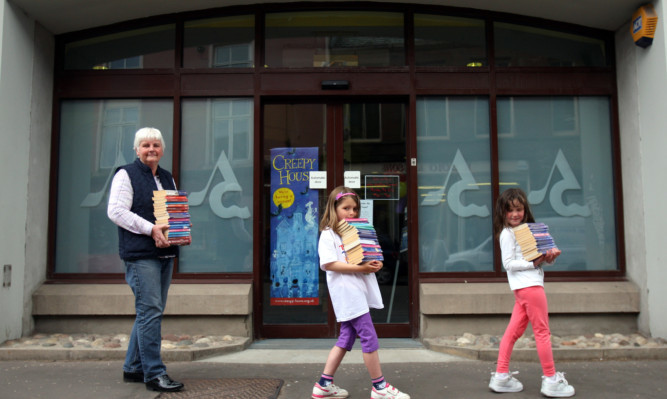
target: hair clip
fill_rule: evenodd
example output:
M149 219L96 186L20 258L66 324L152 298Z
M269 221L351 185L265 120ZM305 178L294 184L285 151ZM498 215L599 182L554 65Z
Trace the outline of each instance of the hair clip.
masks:
M336 195L336 201L337 201L341 198L348 195L356 195L356 193L350 192L341 192Z

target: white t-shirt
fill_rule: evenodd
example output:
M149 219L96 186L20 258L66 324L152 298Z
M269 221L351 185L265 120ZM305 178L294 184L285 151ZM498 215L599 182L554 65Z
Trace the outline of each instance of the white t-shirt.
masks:
M325 270L324 265L336 261L347 262L342 249L341 238L332 230L328 228L321 232L318 247L318 252L320 260L320 268L326 272L328 290L336 316L338 322L348 321L369 312L369 308L380 309L384 307L378 284L374 273L343 273Z
M541 267L535 268L532 261L527 261L523 258L520 246L517 242L513 229L506 226L501 232L499 239L502 261L503 266L507 272L508 281L512 291L532 286L544 286L544 272Z

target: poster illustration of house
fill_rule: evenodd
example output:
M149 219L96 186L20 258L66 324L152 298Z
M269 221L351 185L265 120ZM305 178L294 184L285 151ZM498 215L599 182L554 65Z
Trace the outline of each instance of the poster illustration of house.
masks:
M318 170L318 147L305 147L303 148L273 148L270 153L271 159L270 243L270 277L271 281L270 304L274 306L297 305L319 305L319 259L317 254L319 217L318 212L318 192L309 189L309 172Z

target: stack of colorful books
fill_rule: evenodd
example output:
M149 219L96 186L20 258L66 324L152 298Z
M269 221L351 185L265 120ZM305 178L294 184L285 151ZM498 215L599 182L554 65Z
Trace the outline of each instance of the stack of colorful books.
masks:
M339 222L339 232L340 230L344 251L349 264L359 264L370 261L375 260L383 261L382 250L378 241L376 232L373 226L364 218L356 218L352 219L344 219Z
M187 193L188 192L176 190L157 190L153 192L154 216L157 218L155 224L168 224L169 226L165 233L166 238L171 245L187 245L191 244L191 225Z
M549 232L548 226L543 223L525 223L513 228L517 242L520 245L524 259L530 261L536 259L546 253L550 249L556 248L555 242Z

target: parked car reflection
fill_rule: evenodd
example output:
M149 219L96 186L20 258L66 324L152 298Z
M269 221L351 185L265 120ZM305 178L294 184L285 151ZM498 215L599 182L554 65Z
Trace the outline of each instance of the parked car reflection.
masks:
M587 261L586 256L586 240L585 219L580 217L565 218L560 217L556 218L546 218L539 220L547 224L556 244L562 252L556 262L552 267L552 270L586 270ZM493 270L493 236L489 236L478 245L469 249L452 253L447 257L442 266L445 272L476 272Z
M458 272L493 271L493 241L491 235L482 242L482 243L475 247L470 249L450 254L444 264L445 271L450 272Z

